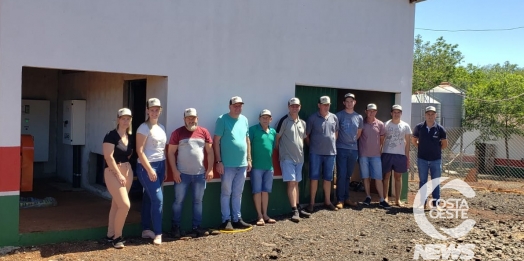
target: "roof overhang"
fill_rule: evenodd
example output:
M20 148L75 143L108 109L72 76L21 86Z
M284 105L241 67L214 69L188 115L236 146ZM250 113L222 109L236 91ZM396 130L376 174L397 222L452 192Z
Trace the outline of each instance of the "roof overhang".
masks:
M409 0L410 3L417 3L422 2L427 0Z

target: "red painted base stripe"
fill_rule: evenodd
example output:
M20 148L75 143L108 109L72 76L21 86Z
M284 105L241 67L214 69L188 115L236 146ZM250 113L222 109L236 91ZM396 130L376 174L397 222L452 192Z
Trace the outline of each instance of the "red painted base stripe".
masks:
M520 160L510 159L496 158L495 161L495 165L500 166L507 166L511 167L524 168L524 161Z
M0 147L0 192L19 191L20 189L21 161L20 147Z
M524 168L524 161L522 160L510 159L508 160L504 158L495 158L495 165L504 167L505 166L521 168ZM467 155L460 158L460 157L457 159L461 160L460 159L464 162L475 163L477 159L477 157L473 155Z

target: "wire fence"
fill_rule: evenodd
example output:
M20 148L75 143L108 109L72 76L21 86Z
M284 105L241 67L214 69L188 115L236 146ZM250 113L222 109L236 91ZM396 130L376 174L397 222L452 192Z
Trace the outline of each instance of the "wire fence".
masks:
M486 189L492 191L524 193L524 136L512 134L512 135L507 134L507 138L497 138L490 140L485 140L481 139L481 132L477 130L467 130L463 128L446 128L448 144L448 148L444 149L442 155L442 177L459 178L467 182L470 186L482 189ZM417 153L417 148L412 145L410 153L410 181L418 181L418 170L416 165Z

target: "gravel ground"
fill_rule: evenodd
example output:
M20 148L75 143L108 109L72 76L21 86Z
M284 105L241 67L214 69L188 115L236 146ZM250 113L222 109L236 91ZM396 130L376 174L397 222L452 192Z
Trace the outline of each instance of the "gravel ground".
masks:
M293 223L285 217L279 217L277 224L255 227L252 231L234 234L225 234L185 240L175 240L165 237L162 246L154 246L150 241L139 238L128 238L125 249L117 250L108 245L101 244L95 241L55 244L21 248L0 256L0 260L163 260L266 260L270 259L287 260L412 260L416 251L416 244L475 244L473 260L524 260L524 207L524 195L477 191L477 197L468 200L469 207L468 216L477 222L472 230L463 238L446 241L435 240L423 233L414 220L411 208L394 208L388 211L378 208L376 201L372 206L356 209L345 209L334 212L317 208L311 219L304 219L298 224ZM460 224L463 220L453 219L440 220L433 223L439 226L452 228ZM442 193L446 196L454 196L456 194Z

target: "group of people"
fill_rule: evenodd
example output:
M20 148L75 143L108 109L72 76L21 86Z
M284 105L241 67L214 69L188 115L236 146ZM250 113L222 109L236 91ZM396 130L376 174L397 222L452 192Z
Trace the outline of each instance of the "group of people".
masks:
M153 239L154 244L162 244L162 213L163 203L162 184L166 177L166 157L173 174L175 197L173 205L172 234L176 239L184 234L181 228L182 207L188 188L193 194L192 233L201 236L208 235L208 231L202 228L202 202L207 181L212 180L214 171L221 175L221 221L220 230L229 231L253 227L242 219L240 208L246 175L250 173L254 204L258 215L255 225L260 226L277 222L267 214L269 198L272 188L274 171L272 157L277 149L283 181L287 184L287 194L291 209L291 221L296 222L313 214L319 179L323 179L324 208L335 211L346 206L355 207L359 204L349 198L349 184L355 165L358 160L367 198L360 204L371 205L370 179L375 179L376 189L380 197L379 206L390 209L387 197L391 172L394 171L395 187L395 204L400 206L401 175L408 170L410 141L419 148L418 158L420 186L424 185L430 169L432 179L440 176L440 150L447 146L445 129L435 121L436 109L430 106L426 110L426 121L416 126L412 135L410 125L401 120L402 106L394 105L391 109L391 120L384 123L376 118L377 108L375 104L366 105L365 118L355 112L356 96L348 92L343 98L344 109L335 114L330 112L331 98L323 95L318 101L318 110L305 121L298 116L302 105L296 96L288 101L288 113L277 122L276 129L271 127L272 115L266 108L260 112L257 124L249 126L248 120L242 113L244 101L236 95L229 100L229 112L221 115L217 118L213 138L207 129L198 125L198 115L195 108L185 109L183 113L184 125L172 132L169 141L164 126L158 122L162 107L159 99L153 97L147 101L147 120L138 127L135 141L130 140L132 115L128 108L118 109L118 123L115 129L106 134L103 143L103 151L106 164L104 178L112 199L107 235L107 241L112 243L115 248L124 248L122 231L130 206L128 194L133 176L129 161L135 144L138 160L136 174L144 189L141 214L142 237ZM309 145L310 203L304 210L299 203L299 184L302 180L302 170L304 162L304 144ZM330 198L335 165L337 169L336 192L337 203L333 204ZM433 200L439 199L438 188L433 193Z

